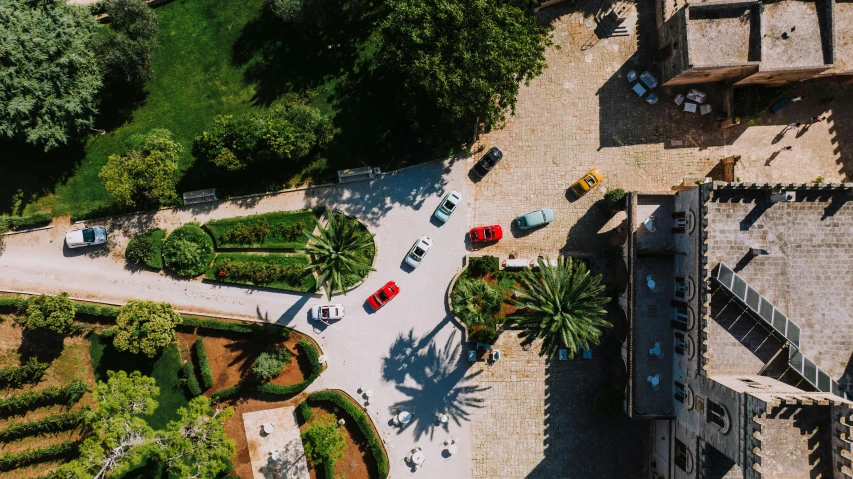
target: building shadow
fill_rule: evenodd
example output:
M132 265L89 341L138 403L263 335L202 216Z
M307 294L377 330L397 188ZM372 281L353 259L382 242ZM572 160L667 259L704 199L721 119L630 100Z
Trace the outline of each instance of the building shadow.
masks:
M413 331L400 335L390 348L389 353L383 360L383 379L396 384L396 388L408 398L391 405L390 412L396 414L403 409L414 413L413 421L398 430L397 435L410 430L416 441L426 434L431 438L438 430L442 432L446 429L435 419L438 413L449 415L449 421L459 425L464 421L471 421L473 410L483 407L483 394L490 388L476 385L476 378L480 373L469 373L468 363L463 360L463 344L459 341L455 329L443 345L438 345L432 337L428 339L415 337Z

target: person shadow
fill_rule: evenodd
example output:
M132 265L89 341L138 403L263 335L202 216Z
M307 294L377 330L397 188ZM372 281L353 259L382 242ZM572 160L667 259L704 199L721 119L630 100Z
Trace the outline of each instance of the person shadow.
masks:
M773 161L778 157L782 150L781 149L773 152L769 158L765 162L764 166L770 166L772 162Z

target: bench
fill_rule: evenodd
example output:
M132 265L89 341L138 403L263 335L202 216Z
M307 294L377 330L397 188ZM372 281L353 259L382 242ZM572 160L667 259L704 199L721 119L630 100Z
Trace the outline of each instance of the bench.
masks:
M352 169L340 170L337 173L339 182L341 183L364 180L373 179L377 173L381 173L380 168L367 166Z
M531 260L527 259L507 259L504 263L504 269L516 269L531 268Z
M189 205L213 201L217 201L219 199L216 196L216 188L209 189L199 190L183 193L183 199L184 205Z

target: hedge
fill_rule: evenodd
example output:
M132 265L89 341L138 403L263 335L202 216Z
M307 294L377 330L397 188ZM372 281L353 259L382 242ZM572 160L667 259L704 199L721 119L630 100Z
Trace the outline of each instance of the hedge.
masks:
M480 257L474 257L470 258L469 265L467 270L470 276L475 277L479 277L484 276L489 273L498 271L500 263L498 258L493 256L484 256Z
M213 386L214 382L209 361L206 354L205 346L203 341L203 337L198 337L195 342L195 346L203 385L205 390L209 389Z
M27 363L19 367L0 369L0 389L10 387L17 387L26 383L34 383L40 380L50 365L49 363L40 363L35 358L31 358Z
M377 435L370 419L365 412L343 395L336 391L319 391L310 394L307 399L308 403L329 402L342 409L356 424L367 442L375 461L379 477L383 479L388 477L389 471L389 462L381 441Z
M189 392L193 397L201 395L202 391L195 375L193 365L190 360L183 365L181 370L186 382L187 387Z
M89 389L81 380L77 379L60 389L52 386L38 392L27 392L10 396L0 400L0 416L6 416L22 414L30 410L51 405L58 404L69 406L76 404Z
M109 306L102 306L91 304L82 304L78 303L76 306L77 315L83 315L95 317L105 317L115 319L120 312L120 308Z
M313 416L313 412L307 402L303 401L298 405L297 410L301 419L304 424L311 420Z
M77 453L79 446L77 442L69 441L52 445L44 448L32 449L17 453L8 453L0 457L0 471L4 472L21 468L40 462L45 462L55 460L65 456L70 456Z
M216 258L212 266L206 270L205 280L230 284L255 285L267 288L301 292L314 292L317 287L314 276L306 268L310 263L309 257L303 254L293 255L288 255L280 253L256 254L250 253L220 253ZM264 276L252 276L256 274Z
M27 299L14 297L0 297L0 308L6 311L16 313L23 311L26 307L28 302Z
M302 381L298 383L290 385L279 385L267 383L257 383L246 381L241 382L234 386L217 391L210 398L214 401L223 401L232 397L245 390L251 390L265 394L291 396L299 393L306 389L322 372L322 364L319 363L319 353L313 344L305 340L301 340L297 343L297 347L309 363L312 369L310 374Z
M18 217L4 216L0 217L0 223L5 223L10 230L19 230L39 227L47 225L51 223L53 218L51 214L47 213L40 213L30 216Z
M312 231L317 223L317 215L311 210L277 212L241 217L229 218L211 221L204 224L204 228L211 234L217 248L255 248L278 249L299 249L305 246L307 239L302 231L306 229ZM252 237L256 237L254 241L250 241Z
M205 329L223 331L247 334L256 334L281 337L284 341L290 337L291 329L277 325L267 324L231 322L213 319L184 318L184 325L194 324L200 329ZM187 319L192 320L188 323Z
M28 436L40 435L65 431L76 428L84 421L91 411L87 408L80 411L51 415L39 420L33 421L28 421L14 422L4 429L0 430L0 441L6 442L22 438Z

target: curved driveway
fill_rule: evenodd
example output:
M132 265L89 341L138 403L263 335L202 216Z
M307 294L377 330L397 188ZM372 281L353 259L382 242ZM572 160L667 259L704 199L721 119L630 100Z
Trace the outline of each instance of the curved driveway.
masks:
M116 219L110 225L110 247L81 252L62 249L64 224L49 230L6 237L6 249L0 256L0 289L44 293L69 292L73 297L123 303L132 298L169 302L182 311L214 314L284 324L315 337L328 357L329 367L310 389L341 388L356 397L362 384L374 392L368 408L386 442L393 477L407 477L410 473L402 458L415 446L422 447L427 457L419 477L463 478L471 476L470 427L468 415L478 406L484 393L469 378L460 333L445 308L446 287L461 266L465 254L466 204L462 202L447 224L440 225L430 218L444 191L456 189L466 194L465 161L426 164L391 173L375 180L231 201ZM122 258L126 238L147 227L174 227L185 222L319 206L339 209L362 220L376 236L377 254L373 271L364 284L345 295L332 298L346 307L346 318L320 330L306 319L309 306L324 299L317 295L304 295L175 279L163 274L127 268ZM398 297L374 314L364 300L388 280L395 280L402 290ZM416 239L426 233L435 243L420 267L414 271L403 265L404 256ZM400 405L415 412L415 419L403 430L389 423ZM450 435L458 439L459 454L446 459L442 444ZM451 418L447 426L437 426L434 418L437 411L445 411Z

